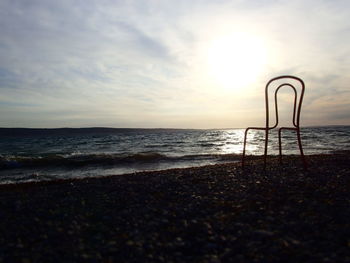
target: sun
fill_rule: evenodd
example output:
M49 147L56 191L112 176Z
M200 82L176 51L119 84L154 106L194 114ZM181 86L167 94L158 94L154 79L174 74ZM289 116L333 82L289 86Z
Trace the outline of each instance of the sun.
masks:
M211 42L208 49L207 58L209 75L216 84L224 88L238 90L243 88L255 81L266 65L267 61L267 50L262 39L252 34L238 32L222 36L215 39Z

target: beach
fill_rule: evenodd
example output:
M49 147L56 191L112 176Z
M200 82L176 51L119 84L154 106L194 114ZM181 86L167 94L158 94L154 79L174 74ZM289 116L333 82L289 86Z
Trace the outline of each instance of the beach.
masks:
M229 163L182 169L144 172L96 178L75 179L5 185L0 185L0 262L263 262L350 262L350 192L350 152L339 152L335 154L313 155L307 156L309 170L303 170L299 156L285 156L281 167L276 157L270 157L265 172L261 158L255 157L243 170L238 163Z

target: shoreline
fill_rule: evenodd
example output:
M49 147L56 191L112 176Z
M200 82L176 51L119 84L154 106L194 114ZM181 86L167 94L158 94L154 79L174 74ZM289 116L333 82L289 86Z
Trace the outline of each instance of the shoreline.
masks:
M278 167L277 157L269 158L266 173L262 167L262 160L249 161L244 171L238 164L229 163L189 168L136 173L112 176L19 184L10 186L0 186L0 232L0 262L14 261L39 262L85 261L90 260L110 262L150 261L165 262L224 262L229 261L250 262L255 261L316 262L346 262L350 260L349 244L350 226L348 222L350 195L350 153L307 156L310 166L308 171L303 170L299 156L284 156L284 166Z
M213 164L207 164L189 167L170 168L166 169L152 170L144 170L127 173L120 174L100 175L81 177L71 178L49 179L44 180L40 181L30 181L7 183L0 183L0 190L13 187L26 187L46 185L54 184L77 183L82 182L86 180L93 180L106 179L121 176L136 176L140 175L147 174L151 175L161 173L165 173L170 174L172 171L177 172L183 170L191 170L220 167L221 166L231 166L237 168L241 168L241 156L238 160L234 160L230 161ZM325 158L331 158L335 156L350 155L350 150L344 150L342 151L336 151L332 153L317 154L305 155L305 158L308 159L313 160ZM249 163L256 165L262 162L263 155L246 155L246 160L247 164L245 169L249 169ZM268 155L268 162L269 163L275 166L279 166L278 159L278 155ZM291 154L289 155L283 155L283 160L295 160L297 163L300 156L295 154ZM268 163L266 168L268 169ZM298 166L296 163L296 167Z

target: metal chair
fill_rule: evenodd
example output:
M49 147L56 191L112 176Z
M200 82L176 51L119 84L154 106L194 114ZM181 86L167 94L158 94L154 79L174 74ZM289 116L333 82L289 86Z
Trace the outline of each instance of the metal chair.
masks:
M265 138L264 161L264 169L266 169L266 164L268 143L268 139L269 131L277 127L279 122L278 115L277 93L284 86L292 88L294 92L294 99L293 122L293 127L280 127L278 131L279 147L279 160L282 164L282 155L281 134L282 130L291 130L296 131L298 144L303 165L306 170L307 166L307 163L304 155L301 141L300 130L300 116L302 103L304 95L305 85L303 81L299 78L294 76L286 75L282 75L284 76L279 76L272 79L266 84L265 91L266 118L266 127L250 127L246 128L244 136L244 141L242 159L242 167L246 166L245 165L245 155L247 134L249 130L265 130ZM268 91L271 84L275 83L280 80L283 80L282 84L278 85L275 91L274 96L275 103L276 121L274 125L270 127L269 120L269 104ZM290 83L294 80L299 82L301 86L301 93L298 101L297 99L298 95L296 88Z

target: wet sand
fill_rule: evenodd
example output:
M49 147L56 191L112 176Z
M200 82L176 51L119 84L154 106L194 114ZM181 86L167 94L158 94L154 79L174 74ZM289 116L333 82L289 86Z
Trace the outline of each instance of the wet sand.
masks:
M350 154L346 152L332 155L308 156L309 170L303 171L299 157L284 157L284 164L281 168L275 158L270 159L265 172L260 160L253 160L243 171L238 164L226 164L184 169L175 169L99 178L0 186L0 262L263 262L350 262Z

